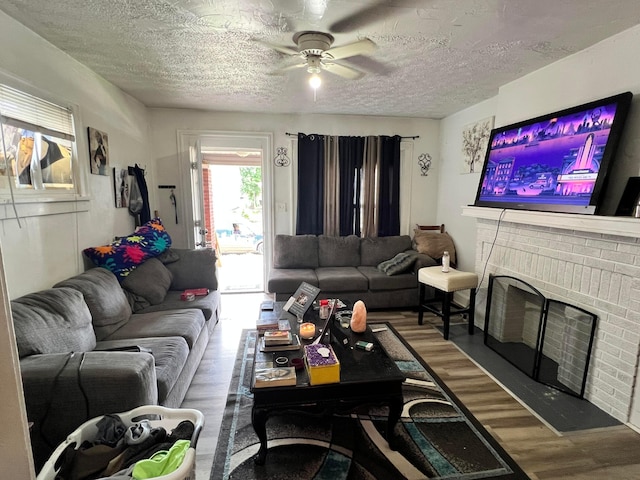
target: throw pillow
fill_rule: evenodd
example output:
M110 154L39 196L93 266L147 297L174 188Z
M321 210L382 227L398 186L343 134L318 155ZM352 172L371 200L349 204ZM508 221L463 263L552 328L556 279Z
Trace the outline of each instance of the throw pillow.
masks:
M122 237L107 245L88 248L82 251L95 265L105 268L113 272L120 282L138 266L150 258L158 256L171 246L171 239L159 218L154 218L140 227L133 233L125 237Z
M121 284L123 289L143 298L153 305L161 303L164 299L172 281L172 274L163 263L156 258L151 258L132 271L129 275L124 278Z
M164 264L169 264L177 261L181 259L180 258L179 256L172 248L168 248L167 250L160 254L157 258L159 260Z
M452 238L446 233L433 233L416 229L414 232L414 240L413 238L414 249L421 253L426 254L435 259L441 259L444 251L448 251L450 255L450 260L452 264L456 264L456 256L455 247Z
M384 261L377 265L377 269L383 272L387 275L390 276L405 272L411 268L417 259L417 253L405 252L400 252L391 259Z

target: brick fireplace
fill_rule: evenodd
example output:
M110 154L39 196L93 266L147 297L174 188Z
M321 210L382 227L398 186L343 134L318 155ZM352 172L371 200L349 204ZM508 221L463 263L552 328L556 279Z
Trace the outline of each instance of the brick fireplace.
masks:
M573 304L597 315L598 323L585 392L585 398L620 421L640 427L640 386L636 380L640 343L640 220L623 217L601 217L535 212L502 211L498 209L464 207L463 215L477 218L476 258L475 269L481 277L499 224L499 230L477 300L476 325L483 328L488 278L489 273L514 276L532 285L547 297Z

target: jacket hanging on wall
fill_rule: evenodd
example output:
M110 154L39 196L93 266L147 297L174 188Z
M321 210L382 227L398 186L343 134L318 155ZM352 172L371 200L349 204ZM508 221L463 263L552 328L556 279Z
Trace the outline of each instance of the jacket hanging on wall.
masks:
M144 170L142 169L136 164L133 168L129 167L130 171L133 170L134 180L131 182L129 208L129 212L135 217L135 223L137 227L151 220L151 218L148 195L148 190L144 176Z

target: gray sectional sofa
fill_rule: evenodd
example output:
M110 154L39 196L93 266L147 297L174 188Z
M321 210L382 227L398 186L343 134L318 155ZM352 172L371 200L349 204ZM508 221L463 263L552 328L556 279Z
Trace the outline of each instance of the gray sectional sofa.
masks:
M322 289L319 298L338 298L351 302L362 300L369 309L399 308L414 307L418 306L418 291L417 272L419 268L439 264L436 260L425 254L419 253L412 248L412 239L408 235L371 238L361 238L356 236L336 237L321 235L277 235L275 239L273 265L268 278L268 291L275 294L276 300L286 301L303 281ZM384 271L387 264L396 265L404 261L402 268Z
M53 449L71 432L87 419L106 414L127 411L137 406L151 404L179 407L206 348L210 335L220 316L220 294L218 290L214 252L210 250L186 250L170 249L170 256L163 256L166 264L156 257L148 260L136 269L120 284L112 272L103 268L94 268L56 284L53 288L26 295L11 302L28 418L34 424L31 434L36 467L40 468ZM190 288L207 288L209 293L192 301L180 300L181 291Z

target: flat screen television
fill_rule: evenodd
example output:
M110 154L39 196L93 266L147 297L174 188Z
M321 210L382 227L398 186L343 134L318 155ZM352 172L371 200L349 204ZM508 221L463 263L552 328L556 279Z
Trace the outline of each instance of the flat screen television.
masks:
M620 94L492 130L490 137L474 206L587 214L596 214L606 184L607 174L613 161L633 95L629 91Z

